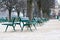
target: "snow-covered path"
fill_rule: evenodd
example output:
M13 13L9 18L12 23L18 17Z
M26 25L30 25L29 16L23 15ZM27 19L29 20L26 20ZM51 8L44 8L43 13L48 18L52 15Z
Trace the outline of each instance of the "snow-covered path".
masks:
M16 29L19 29L18 31L14 32L12 31L11 27L9 28L7 32L4 32L6 26L0 25L0 40L60 40L60 21L53 19L51 20L47 21L49 22L44 23L44 25L37 27L37 30L32 31L34 32L26 31L20 32L20 29L18 24L16 27Z

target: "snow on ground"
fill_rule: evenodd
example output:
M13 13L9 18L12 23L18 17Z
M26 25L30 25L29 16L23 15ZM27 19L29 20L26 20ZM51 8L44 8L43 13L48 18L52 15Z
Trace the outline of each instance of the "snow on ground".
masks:
M33 31L32 33L31 31L24 29L23 33L22 31L21 33L20 29L19 25L16 26L16 30L18 31L14 32L12 29L12 27L9 27L7 31L8 32L4 32L4 31L6 27L5 25L1 25L1 22L0 25L0 40L60 40L60 21L56 19L51 19L53 20L48 20L50 21L46 22L41 26L37 26L37 30L34 30L34 27L32 27Z

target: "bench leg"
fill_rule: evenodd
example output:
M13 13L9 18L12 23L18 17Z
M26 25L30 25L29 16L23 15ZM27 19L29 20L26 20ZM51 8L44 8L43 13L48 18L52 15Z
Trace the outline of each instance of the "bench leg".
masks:
M20 26L21 29L21 24L19 24Z
M22 30L23 32L24 25L24 21L23 23L23 27L21 27L21 32ZM21 26L21 24L19 25Z
M32 31L31 27L29 27L30 29L30 31Z
M28 27L30 28L30 31L32 31L30 24Z
M7 26L5 30L6 33L8 26L8 25Z
M33 24L36 30L38 29L36 28L35 24Z
M21 31L23 31L24 25L22 28L21 26Z
M21 33L23 31L23 27L21 27Z
M16 31L15 28L15 26L13 26L13 30Z

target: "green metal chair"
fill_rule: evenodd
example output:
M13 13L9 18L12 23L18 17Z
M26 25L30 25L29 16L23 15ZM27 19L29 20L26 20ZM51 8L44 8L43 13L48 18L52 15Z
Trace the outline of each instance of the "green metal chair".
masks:
M5 17L6 18L2 18L4 17L0 18L0 22L7 22L9 20Z
M28 17L21 17L20 20L20 22L24 23L23 24L23 28L21 25L21 31L23 31L24 26L28 26L26 27L30 28L30 29L32 32L31 25L30 21Z
M33 19L30 21L28 17L25 18L21 18L20 20L23 24L23 26L21 30L23 31L24 26L27 26L27 30L29 27L31 31L32 31L31 27L34 26L37 31L37 29L35 25L37 24L37 21L34 19Z
M37 31L36 24L37 26L37 21L33 18L31 21L31 23L35 28Z
M15 19L17 19L14 23L16 26L17 24L20 25L20 29L21 27L21 20L19 16L18 18Z
M5 33L7 31L8 27L8 26L12 26L14 31L15 31L15 24L14 26L15 17L14 19L13 17L12 22L8 22L1 25L7 25L6 30L5 28Z
M43 23L42 19L40 18L34 18L37 23L38 24Z

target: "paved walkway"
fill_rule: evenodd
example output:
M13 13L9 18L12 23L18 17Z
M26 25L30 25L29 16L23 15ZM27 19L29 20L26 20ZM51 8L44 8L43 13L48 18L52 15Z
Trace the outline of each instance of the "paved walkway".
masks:
M23 32L20 32L20 29L18 24L16 27L16 29L19 29L19 30L18 30L15 32L13 32L11 28L13 27L10 27L7 32L4 32L6 26L4 26L0 24L0 40L60 40L60 21L52 19L52 20L47 21L49 22L43 23L45 24L41 26L37 26L37 30L33 30L33 32L28 31L24 30Z

